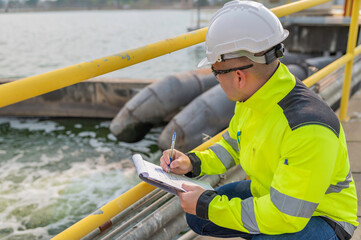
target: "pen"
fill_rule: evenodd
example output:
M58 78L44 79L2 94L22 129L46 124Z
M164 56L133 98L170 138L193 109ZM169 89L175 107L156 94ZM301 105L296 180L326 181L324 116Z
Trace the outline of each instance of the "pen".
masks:
M170 164L172 163L173 153L175 143L176 137L176 132L174 132L172 137L171 144L170 160L170 162L168 166L170 171Z

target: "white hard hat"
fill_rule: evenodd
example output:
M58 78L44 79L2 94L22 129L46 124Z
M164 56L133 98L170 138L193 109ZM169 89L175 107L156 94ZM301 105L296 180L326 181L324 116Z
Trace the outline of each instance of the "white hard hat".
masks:
M233 0L227 3L219 10L215 14L210 21L206 37L206 58L199 63L197 67L201 67L213 64L217 61L244 56L255 62L266 63L270 62L265 60L265 56L254 56L254 54L271 49L281 43L288 36L289 32L283 28L278 18L268 9L258 2Z

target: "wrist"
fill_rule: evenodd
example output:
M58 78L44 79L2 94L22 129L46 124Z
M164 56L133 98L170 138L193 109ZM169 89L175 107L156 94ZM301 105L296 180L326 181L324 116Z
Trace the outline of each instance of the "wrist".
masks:
M196 210L196 215L200 218L208 220L209 219L208 214L209 205L212 200L217 196L217 192L212 190L205 190L200 196L197 201Z
M185 155L189 158L191 166L189 169L191 170L187 173L185 175L189 177L195 177L199 176L201 171L200 167L201 163L200 159L198 158L196 154L191 152L192 153L186 153Z

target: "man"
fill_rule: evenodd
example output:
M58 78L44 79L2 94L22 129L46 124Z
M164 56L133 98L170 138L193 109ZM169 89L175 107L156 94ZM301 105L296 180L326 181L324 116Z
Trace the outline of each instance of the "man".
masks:
M199 66L210 65L222 88L230 100L237 101L234 115L227 130L220 141L205 151L193 152L184 154L176 150L169 171L179 174L187 174L193 177L205 174L219 174L239 163L251 179L222 186L214 191L205 190L199 187L183 185L188 192L179 192L181 206L187 214L188 225L198 234L219 237L240 237L257 240L264 239L350 239L357 225L357 199L355 185L351 175L344 132L340 123L334 113L320 98L294 77L278 59L283 56L283 48L281 43L288 35L288 31L284 29L276 16L262 5L256 2L235 0L224 5L210 21L206 39L207 56ZM168 170L170 150L166 150L161 158L161 165L164 170Z

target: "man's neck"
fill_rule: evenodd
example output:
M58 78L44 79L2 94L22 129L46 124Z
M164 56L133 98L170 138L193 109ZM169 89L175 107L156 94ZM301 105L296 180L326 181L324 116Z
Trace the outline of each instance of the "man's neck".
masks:
M244 98L241 102L247 100L261 88L274 74L278 68L280 64L279 60L277 58L276 62L272 63L272 65L274 65L273 69L270 65L268 69L262 77L255 78L253 79L254 83L254 87L251 89L250 90L249 95Z

